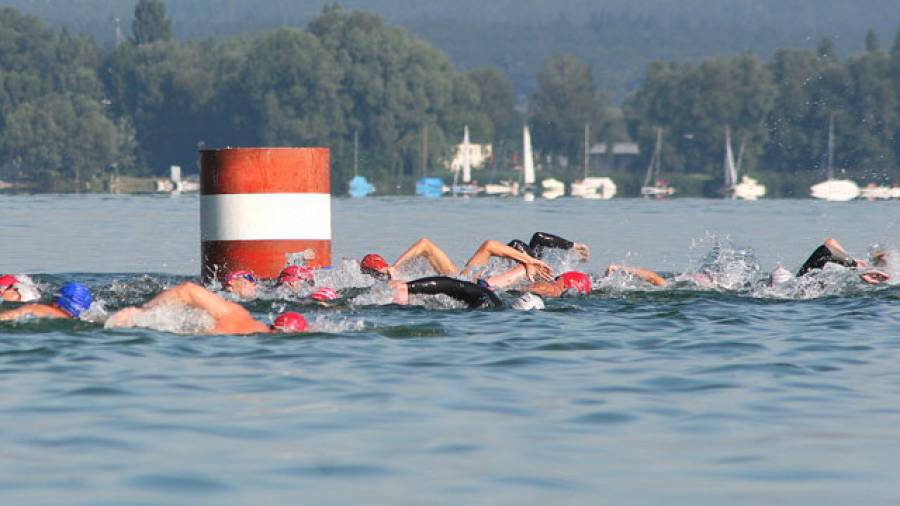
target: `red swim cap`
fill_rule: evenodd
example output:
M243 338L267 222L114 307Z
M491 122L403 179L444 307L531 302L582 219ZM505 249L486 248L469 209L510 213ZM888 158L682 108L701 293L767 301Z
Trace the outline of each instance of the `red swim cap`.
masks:
M569 271L558 276L557 280L561 281L562 285L565 289L574 288L580 293L585 294L589 294L591 290L591 282L589 277L584 273L577 271Z
M373 253L365 256L360 263L360 267L362 272L367 274L380 273L389 267L389 265L382 256Z
M307 330L308 326L307 320L301 314L294 312L284 312L277 317L271 327L274 330L285 332L302 332Z
M19 282L19 281L15 276L7 274L7 275L0 276L0 290L4 290L9 287L13 286Z
M297 281L303 281L314 282L314 276L313 269L309 267L297 265L289 265L280 272L278 279L278 284L282 284Z
M338 293L334 289L326 287L322 287L324 288L320 288L311 294L311 298L318 301L329 301L338 299L339 297Z

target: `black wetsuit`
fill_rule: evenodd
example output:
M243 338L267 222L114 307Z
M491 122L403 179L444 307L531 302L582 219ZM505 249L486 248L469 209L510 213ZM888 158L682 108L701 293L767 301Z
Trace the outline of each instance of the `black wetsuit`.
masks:
M420 294L431 295L442 294L467 304L469 308L490 307L499 307L503 305L502 301L486 286L444 276L434 276L407 282L408 294Z
M541 259L545 248L551 248L568 250L574 247L574 242L552 234L541 232L536 232L532 237L528 245L521 240L515 239L509 242L508 246L518 250L534 258Z
M823 243L814 251L802 266L797 273L797 277L803 276L813 270L821 269L828 263L834 263L848 267L855 267L857 263L843 252L833 250Z

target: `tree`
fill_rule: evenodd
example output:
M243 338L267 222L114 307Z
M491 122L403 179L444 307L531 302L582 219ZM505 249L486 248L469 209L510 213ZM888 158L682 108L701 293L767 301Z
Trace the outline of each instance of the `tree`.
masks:
M566 156L572 163L583 159L583 134L585 124L590 123L596 125L606 122L604 98L597 94L594 84L591 69L570 54L559 54L546 60L538 76L538 91L531 97L530 108L536 147L549 153Z
M837 57L835 52L835 48L834 41L831 37L824 37L819 43L817 47L817 53L820 58L827 59L835 60Z
M160 0L139 0L134 11L134 19L132 23L132 30L136 44L146 44L161 41L165 41L170 40L172 36L171 29L171 21L166 17L165 4Z
M873 29L869 29L866 35L865 42L865 47L867 52L872 53L876 53L881 51L880 44L877 33Z
M340 90L339 104L343 113L342 131L334 131L341 138L333 140L333 179L343 185L346 180L342 167L349 167L352 154L352 131L358 130L362 158L369 166L366 174L388 183L394 178L393 187L409 180L421 165L423 126L428 128L429 166L449 152L445 121L452 102L455 78L449 59L442 53L398 28L386 26L381 18L372 14L342 11L332 7L309 24L308 32L317 37L322 46L333 57L341 71L336 82Z
M516 138L521 128L521 119L515 108L515 100L512 81L500 71L494 68L488 68L469 72L467 75L478 88L478 93L480 100L480 108L490 120L492 125L493 135L485 140L498 141L504 138Z
M129 154L124 150L128 147L127 130L118 126L105 115L102 104L83 95L51 94L32 102L20 104L8 117L8 123L0 140L0 150L13 154L12 163L32 179L47 179L56 175L80 183L95 176L111 163L128 159Z

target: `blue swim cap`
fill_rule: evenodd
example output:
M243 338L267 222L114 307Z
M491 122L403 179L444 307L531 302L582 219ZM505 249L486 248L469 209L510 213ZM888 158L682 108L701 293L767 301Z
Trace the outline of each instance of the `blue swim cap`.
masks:
M78 318L81 313L89 309L93 301L89 288L84 285L76 283L69 283L62 286L56 295L55 302L58 307L74 318Z

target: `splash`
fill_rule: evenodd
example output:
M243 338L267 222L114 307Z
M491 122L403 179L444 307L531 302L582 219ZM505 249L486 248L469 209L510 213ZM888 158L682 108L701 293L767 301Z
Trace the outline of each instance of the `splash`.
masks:
M186 306L176 305L163 305L135 312L130 327L139 327L179 334L204 334L211 330L215 323L212 317L204 311ZM106 321L104 327L108 329L120 327L110 319Z

